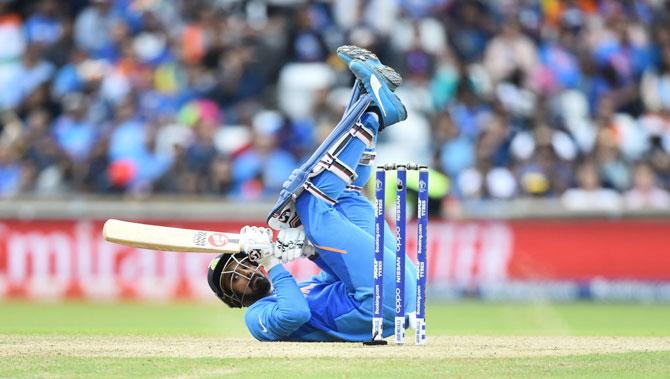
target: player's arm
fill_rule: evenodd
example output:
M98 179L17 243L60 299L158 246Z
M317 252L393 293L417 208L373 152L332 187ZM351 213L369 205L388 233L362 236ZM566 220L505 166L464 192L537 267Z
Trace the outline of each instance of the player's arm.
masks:
M292 275L280 264L276 264L269 271L269 278L273 285L273 291L276 301L258 301L249 308L245 314L245 322L251 334L257 339L263 341L273 341L285 339L310 319L311 315L307 301L298 286Z
M303 228L291 228L280 231L272 253L264 256L260 263L264 266L273 285L274 301L260 301L251 306L245 315L245 321L252 335L260 340L279 340L288 336L309 320L311 316L308 304L293 277L280 263L285 263L297 259L311 256L314 252L314 248L307 242Z

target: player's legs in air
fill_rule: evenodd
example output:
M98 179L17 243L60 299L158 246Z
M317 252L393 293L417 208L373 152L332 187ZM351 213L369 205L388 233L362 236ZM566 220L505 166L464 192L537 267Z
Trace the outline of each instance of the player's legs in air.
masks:
M310 180L312 185L320 192L315 193L308 191L302 192L296 200L297 212L304 227L308 238L315 246L319 255L314 261L326 271L334 275L345 284L350 292L358 292L362 296L367 294L371 285L369 270L356 270L355 268L371 267L372 261L372 246L373 237L367 232L354 224L335 208L336 202L349 183L330 171L324 171ZM350 167L356 167L359 160L366 146L362 141L356 138L351 138L346 144L338 156L339 160ZM374 114L368 112L362 116L362 123L376 133L379 125Z
M352 126L353 135L346 137L331 149L332 160L340 167L332 170L324 170L310 180L305 191L299 195L296 201L297 212L309 239L317 248L319 255L314 261L324 270L345 284L350 294L359 302L369 299L371 292L371 274L373 254L373 235L374 215L372 206L366 198L355 191L366 183L371 172L368 162L379 130L406 118L404 106L392 91L399 82L399 76L391 69L381 65L374 59L357 60L355 56L360 56L361 49L351 51L350 67L372 98L372 111L364 113L358 126ZM388 272L392 274L395 243L387 226L385 245L388 258L384 261ZM413 273L411 263L406 271ZM406 281L412 283L411 277Z

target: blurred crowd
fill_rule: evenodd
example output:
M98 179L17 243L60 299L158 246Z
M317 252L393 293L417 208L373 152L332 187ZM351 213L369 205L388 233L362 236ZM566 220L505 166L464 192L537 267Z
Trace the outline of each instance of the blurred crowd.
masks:
M405 80L398 93L408 106L410 119L380 136L379 159L424 161L449 178L451 199L559 198L571 209L670 208L670 5L661 0L616 1L612 0L489 0L350 0L328 1L274 0L124 0L22 1L0 0L0 197L23 195L53 196L70 193L122 193L134 196L174 193L223 196L244 200L273 198L289 173L330 132L347 102L353 77L333 53L339 45L353 43L370 49L401 72Z

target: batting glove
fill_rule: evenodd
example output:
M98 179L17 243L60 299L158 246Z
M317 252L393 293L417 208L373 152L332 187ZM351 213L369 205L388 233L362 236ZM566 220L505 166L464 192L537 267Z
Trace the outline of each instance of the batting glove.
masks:
M272 231L268 228L252 226L244 226L240 232L240 244L243 250L249 257L251 261L260 262L262 258L272 255L274 249Z
M259 264L260 265L264 267L267 272L268 272L274 267L282 263L281 262L281 261L274 256L274 254L271 254L264 256L260 259Z
M274 256L282 262L285 263L292 261L299 258L308 257L314 254L315 248L307 241L303 226L298 228L293 228L283 229L279 231L277 240L275 244Z

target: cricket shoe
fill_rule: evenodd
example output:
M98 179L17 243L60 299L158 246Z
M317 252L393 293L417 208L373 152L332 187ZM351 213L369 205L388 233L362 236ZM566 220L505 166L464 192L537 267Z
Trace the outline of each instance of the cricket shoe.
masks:
M372 99L371 109L377 112L381 118L381 122L380 131L389 126L406 119L407 113L405 106L393 91L397 87L391 79L396 76L400 78L399 74L389 67L385 66L389 70L379 70L373 60L363 61L355 59L349 64L349 68L363 85L367 93ZM384 71L391 70L393 74L385 74Z
M373 53L366 49L353 45L347 45L338 47L337 52L338 56L344 61L357 78L357 82L361 83L364 87L366 92L373 98L373 105L371 106L381 117L381 125L379 130L381 131L386 127L398 122L405 120L407 116L405 107L393 92L402 82L402 77L392 68L382 64L378 57ZM387 107L389 111L387 115Z
M357 60L365 63L372 69L378 73L387 84L389 88L393 91L402 83L402 77L392 68L382 64L378 57L373 53L366 49L353 45L346 45L338 47L337 52L338 55L346 64L348 68L353 60Z

